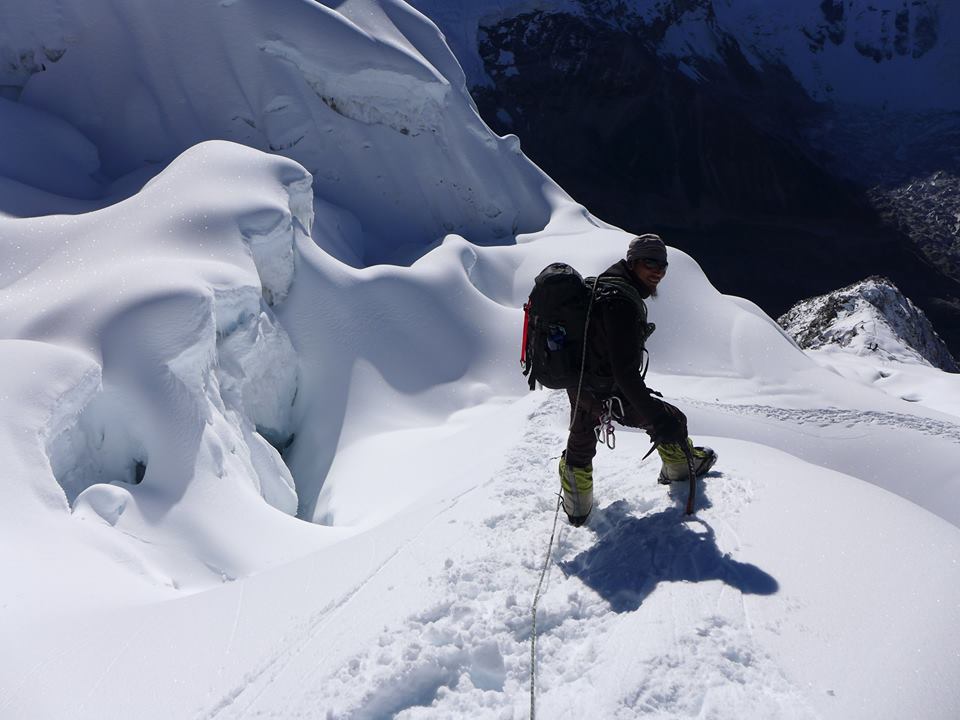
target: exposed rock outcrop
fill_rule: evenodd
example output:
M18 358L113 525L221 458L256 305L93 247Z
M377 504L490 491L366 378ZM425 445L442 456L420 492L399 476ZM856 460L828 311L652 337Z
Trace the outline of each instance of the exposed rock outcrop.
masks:
M874 276L827 294L799 302L777 320L803 349L820 349L833 347L860 355L873 354L887 360L924 363L951 372L960 372L960 368L924 314L886 278Z

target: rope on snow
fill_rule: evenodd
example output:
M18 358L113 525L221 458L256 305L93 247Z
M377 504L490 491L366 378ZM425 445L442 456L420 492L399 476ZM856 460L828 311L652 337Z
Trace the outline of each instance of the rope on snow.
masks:
M557 505L553 522L553 526L546 554L531 609L532 623L531 635L530 668L530 720L535 720L535 683L536 661L536 643L537 637L536 618L537 608L545 575L550 562L562 498L558 493Z

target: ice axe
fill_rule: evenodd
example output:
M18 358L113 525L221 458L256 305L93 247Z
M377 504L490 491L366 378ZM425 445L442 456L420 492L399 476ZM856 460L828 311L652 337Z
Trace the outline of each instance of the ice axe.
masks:
M689 440L682 443L685 456L687 460L689 481L689 491L686 508L686 515L693 515L696 495L696 476L694 466L694 460L692 451Z
M681 444L687 461L689 482L689 492L686 507L686 515L693 515L696 495L696 476L694 468L694 460L689 441L684 440ZM641 462L651 455L652 453L661 443L661 439L654 439L652 445L645 455L641 458Z

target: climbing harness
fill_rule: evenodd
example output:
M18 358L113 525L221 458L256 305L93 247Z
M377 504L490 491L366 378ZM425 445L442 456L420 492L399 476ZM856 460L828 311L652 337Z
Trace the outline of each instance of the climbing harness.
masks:
M598 419L598 423L594 430L597 440L612 450L616 447L615 427L613 423L614 420L622 420L625 414L621 398L613 396L602 402L603 409ZM614 406L618 407L618 413L614 413Z
M562 499L562 495L558 494L555 515L553 522L553 526L546 554L531 609L532 624L531 631L530 674L530 720L535 720L535 683L537 630L536 621L537 608L545 575L551 558L553 546Z

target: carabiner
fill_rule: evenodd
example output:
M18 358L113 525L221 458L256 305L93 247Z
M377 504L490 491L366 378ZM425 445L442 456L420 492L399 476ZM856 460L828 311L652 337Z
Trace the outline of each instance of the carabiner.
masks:
M611 423L606 430L606 438L605 443L610 450L614 450L616 446L616 442L615 431L614 427Z
M621 398L615 395L613 395L605 401L606 407L606 415L610 420L615 419L621 422L625 416L623 404ZM614 414L614 403L619 407L619 414Z
M622 420L624 415L622 400L616 396L612 396L603 401L602 405L603 409L601 414L598 419L598 423L594 429L597 441L602 443L612 450L616 447L615 427L613 423L614 419ZM613 410L615 403L619 409L619 417L615 416Z
M606 427L603 423L601 418L601 421L595 426L594 430L595 436L598 442L603 444L607 444L606 435Z

